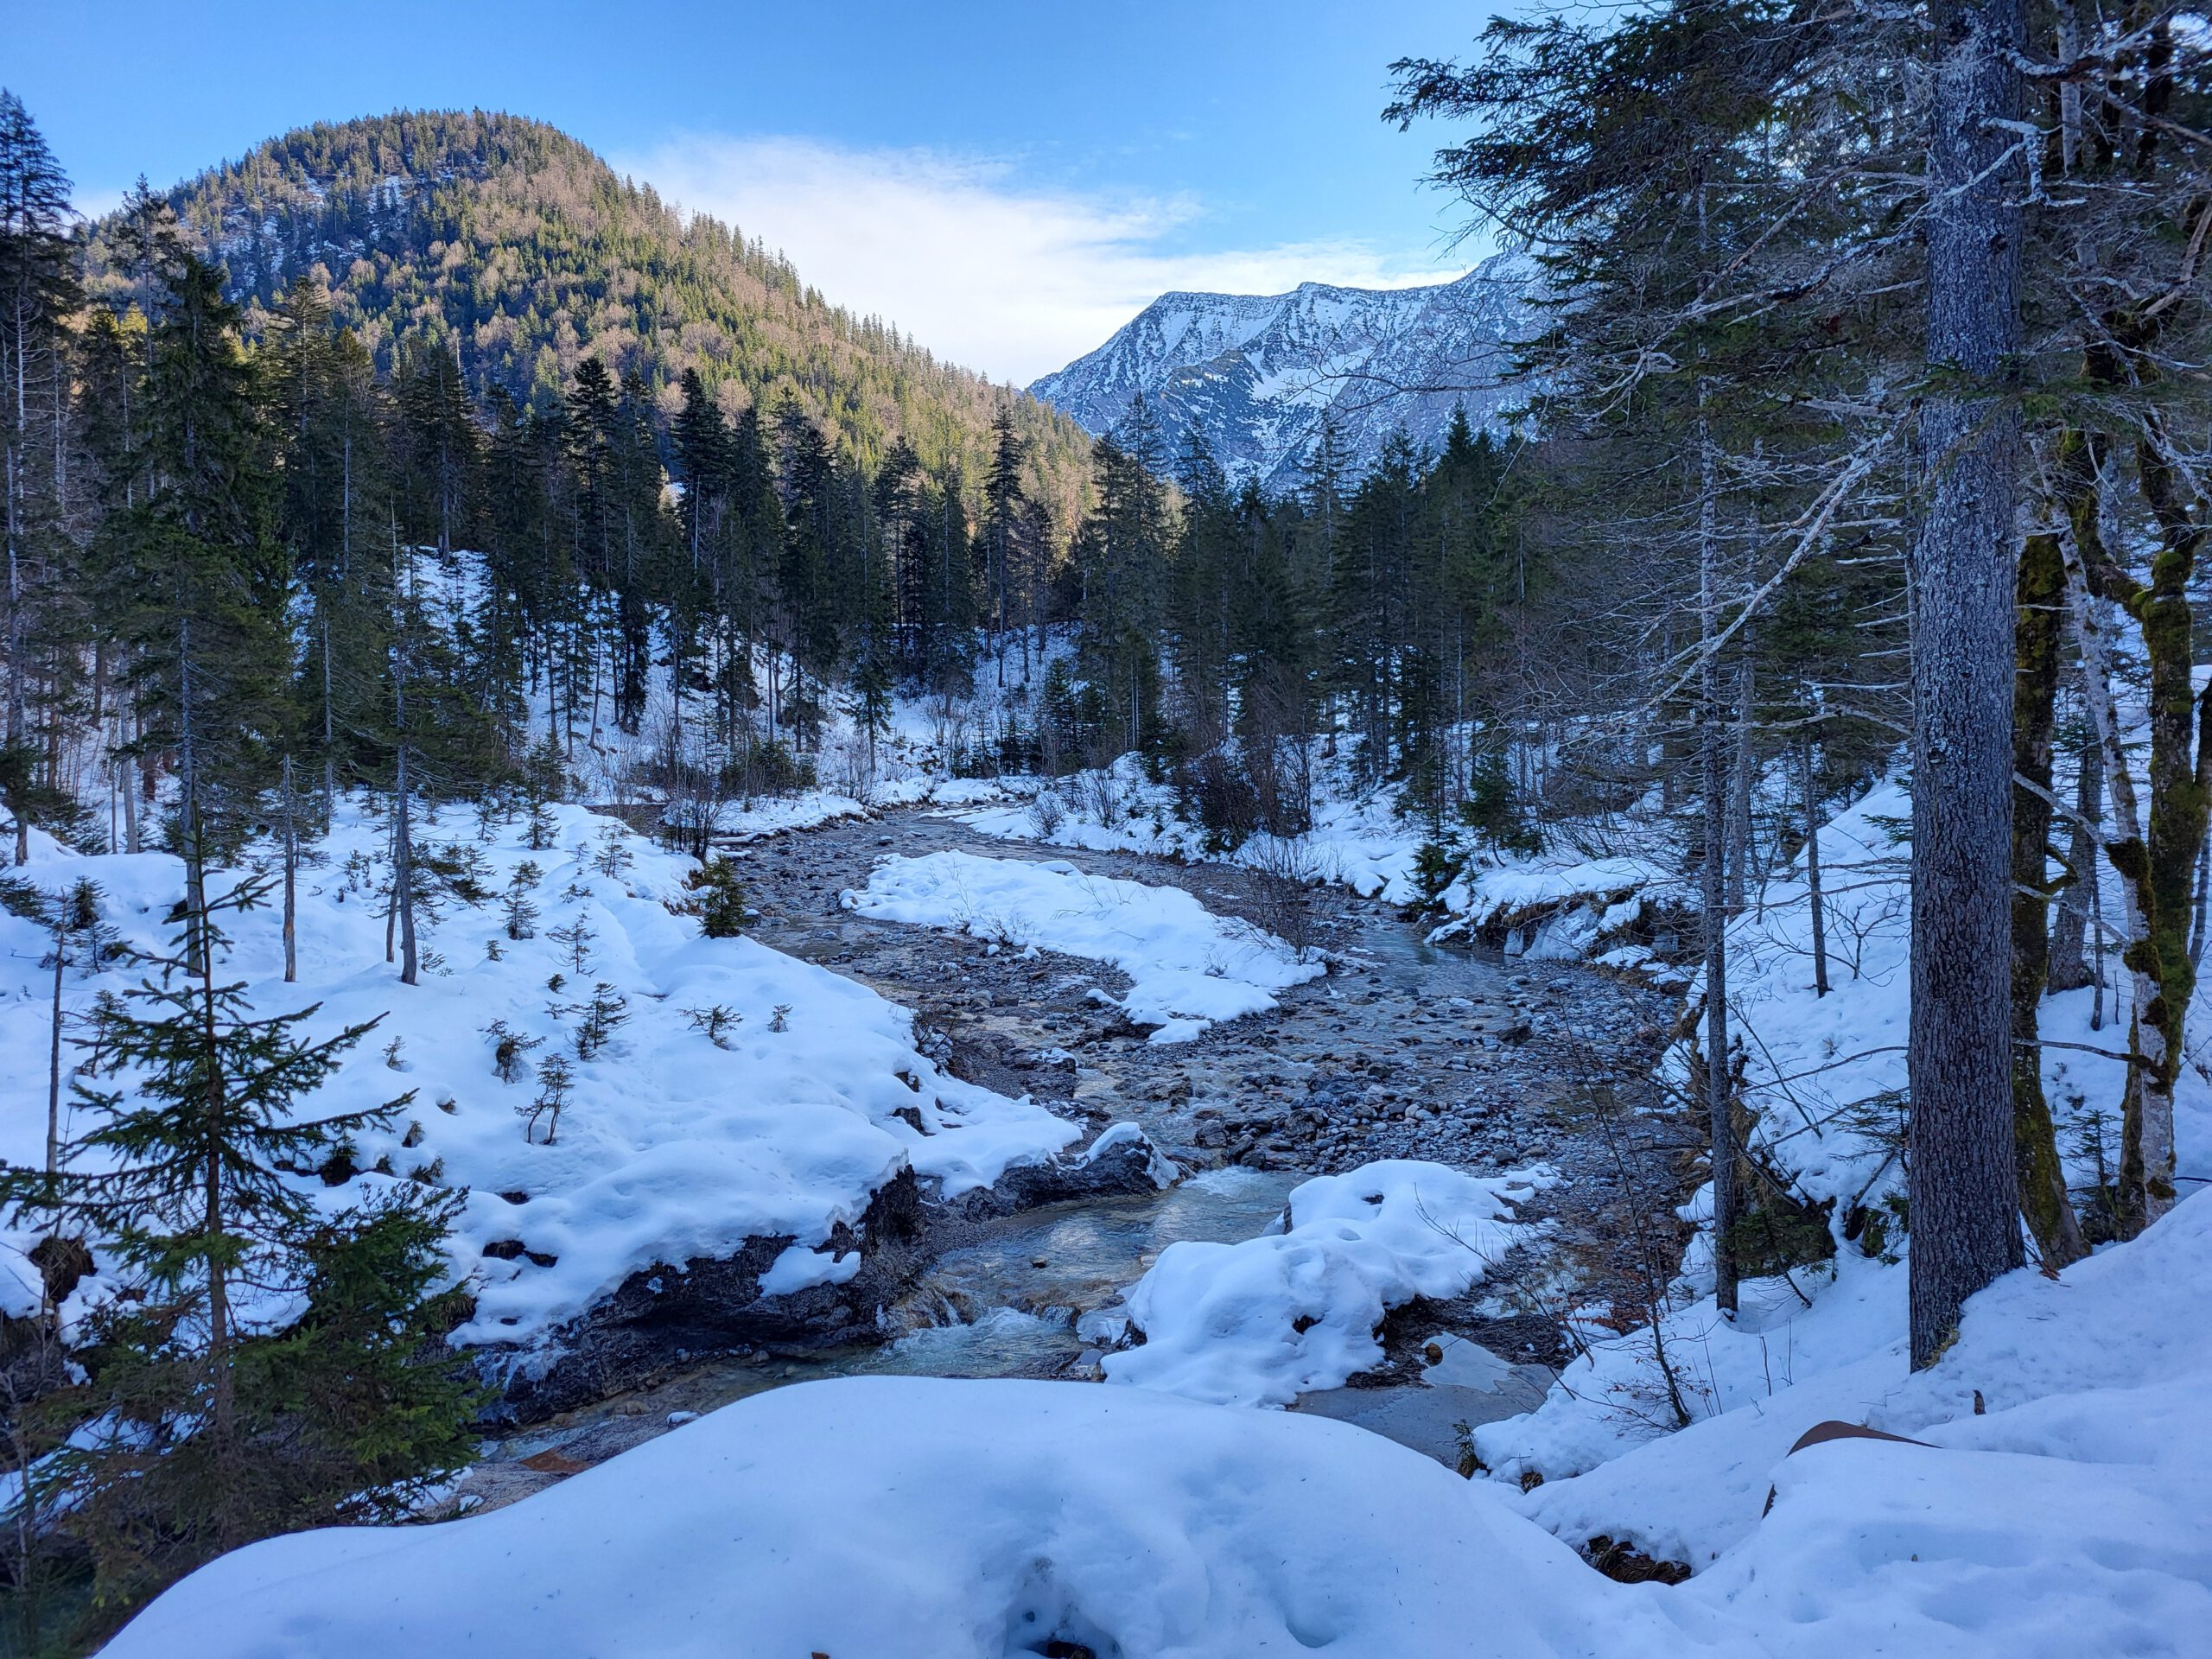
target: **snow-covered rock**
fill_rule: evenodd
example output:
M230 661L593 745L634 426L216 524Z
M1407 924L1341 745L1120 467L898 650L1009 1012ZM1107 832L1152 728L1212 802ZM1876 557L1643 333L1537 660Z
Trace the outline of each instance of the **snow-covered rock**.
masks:
M1481 1280L1490 1265L1534 1230L1515 1220L1515 1205L1548 1178L1540 1173L1481 1179L1433 1162L1389 1160L1306 1181L1288 1198L1287 1229L1230 1245L1188 1240L1172 1243L1127 1296L1128 1322L1143 1335L1143 1344L1105 1357L1107 1379L1219 1403L1284 1405L1307 1390L1333 1388L1384 1358L1374 1334L1386 1311L1418 1297L1454 1298Z

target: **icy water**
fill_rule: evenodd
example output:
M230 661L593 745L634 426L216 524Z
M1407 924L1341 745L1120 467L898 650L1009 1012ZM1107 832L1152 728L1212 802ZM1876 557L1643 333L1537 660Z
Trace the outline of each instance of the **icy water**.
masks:
M671 1414L702 1413L791 1383L846 1376L900 1375L972 1378L1065 1375L1088 1346L1076 1328L1078 1311L1098 1309L1140 1277L1164 1248L1181 1239L1230 1243L1260 1235L1279 1224L1298 1175L1230 1166L1203 1173L1156 1194L1050 1205L976 1226L973 1238L943 1252L899 1312L921 1324L885 1344L712 1361L690 1368L652 1390L620 1395L489 1445L491 1464L551 1463L548 1478L569 1471L559 1461L594 1462L666 1427Z

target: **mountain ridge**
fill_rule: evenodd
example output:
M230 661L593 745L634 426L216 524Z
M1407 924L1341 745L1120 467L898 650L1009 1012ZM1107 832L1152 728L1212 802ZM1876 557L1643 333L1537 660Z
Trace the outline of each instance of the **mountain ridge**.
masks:
M1370 465L1401 427L1416 444L1439 445L1455 409L1464 404L1477 425L1497 425L1519 396L1508 380L1512 346L1535 327L1536 270L1522 255L1497 254L1451 282L1401 289L1369 289L1308 281L1281 294L1258 296L1179 289L1160 295L1098 348L1030 385L1030 394L1070 415L1095 435L1114 431L1141 391L1176 454L1193 429L1202 433L1231 480L1278 491L1292 486L1325 422L1333 420L1355 468Z
M850 455L871 466L902 435L932 468L957 460L974 480L988 463L991 421L1007 409L1030 444L1035 491L1070 511L1085 486L1089 442L1073 422L975 372L941 360L889 324L832 305L763 239L675 207L556 126L504 111L404 111L296 128L177 184L167 195L195 250L226 266L229 295L245 308L248 336L263 334L283 291L296 276L321 270L329 284L334 320L354 331L384 369L410 344L453 351L480 397L497 387L524 403L556 400L584 356L600 355L617 374L636 372L665 415L673 416L684 370L696 368L725 408L791 397ZM113 213L90 227L86 264L93 297L116 305L137 296Z

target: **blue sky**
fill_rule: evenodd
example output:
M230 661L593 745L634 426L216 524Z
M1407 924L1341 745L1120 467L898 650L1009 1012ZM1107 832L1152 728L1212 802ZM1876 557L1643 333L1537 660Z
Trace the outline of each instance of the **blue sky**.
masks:
M1035 3L753 3L526 4L390 0L342 10L219 0L195 8L137 0L0 0L1 79L23 98L92 207L110 204L140 172L163 186L292 126L404 106L497 106L553 122L684 205L713 212L789 252L807 278L839 302L887 316L942 353L1002 378L1027 380L1093 346L1160 290L1182 286L1272 292L1308 279L1389 285L1455 276L1478 250L1448 246L1460 216L1447 195L1419 183L1442 131L1399 132L1379 121L1392 58L1464 54L1491 9L1421 0Z

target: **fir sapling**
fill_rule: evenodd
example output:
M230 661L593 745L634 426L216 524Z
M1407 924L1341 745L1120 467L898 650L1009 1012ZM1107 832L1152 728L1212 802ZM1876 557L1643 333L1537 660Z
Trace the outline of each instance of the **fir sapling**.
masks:
M543 1120L548 1129L543 1145L552 1146L556 1136L559 1116L567 1106L573 1084L573 1071L567 1059L556 1054L550 1056L538 1066L539 1092L531 1100L518 1103L515 1110L524 1119L526 1143L533 1141L537 1124Z

